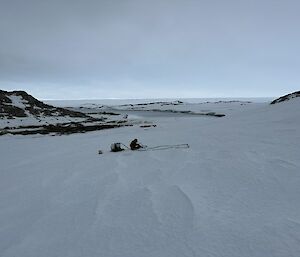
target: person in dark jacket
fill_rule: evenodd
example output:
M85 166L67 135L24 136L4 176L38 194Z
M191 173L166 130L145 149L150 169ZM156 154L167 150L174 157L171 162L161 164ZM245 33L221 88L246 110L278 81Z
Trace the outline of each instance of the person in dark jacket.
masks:
M136 150L141 148L142 146L139 144L137 139L134 139L130 144L131 151L132 150Z

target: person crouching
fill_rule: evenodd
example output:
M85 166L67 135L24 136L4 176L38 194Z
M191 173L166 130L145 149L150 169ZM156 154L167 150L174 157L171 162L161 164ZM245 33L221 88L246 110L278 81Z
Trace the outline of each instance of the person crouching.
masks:
M130 149L132 150L136 150L141 148L143 147L139 144L137 139L134 139L130 144Z

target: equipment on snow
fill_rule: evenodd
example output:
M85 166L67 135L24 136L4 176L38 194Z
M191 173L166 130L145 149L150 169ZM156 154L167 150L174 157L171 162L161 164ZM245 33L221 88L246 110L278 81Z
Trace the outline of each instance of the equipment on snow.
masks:
M162 145L151 147L146 146L148 145L144 145L140 144L141 147L139 149L135 149L135 151L154 151L158 150L177 149L183 149L191 147L188 145L190 144L185 144L167 145ZM118 152L126 150L131 150L131 148L122 143L115 143L111 144L111 152ZM99 154L103 154L103 153L100 149L98 152ZM124 146L125 148L124 150L121 146Z
M121 148L121 145L124 145L120 143L114 143L112 144L111 145L111 152L119 152L124 150L125 149Z

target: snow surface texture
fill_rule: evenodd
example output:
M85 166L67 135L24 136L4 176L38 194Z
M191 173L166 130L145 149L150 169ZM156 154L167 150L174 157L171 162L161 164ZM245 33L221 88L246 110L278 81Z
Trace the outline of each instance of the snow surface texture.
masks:
M56 256L73 257L175 257L191 256L226 257L277 257L300 257L300 147L300 98L276 105L252 105L249 109L236 105L233 113L223 118L197 117L150 117L159 126L145 130L137 127L109 130L66 136L0 136L1 169L0 174L0 257L7 257L52 257ZM143 143L150 146L186 143L190 144L190 149L173 149L162 151L154 151L109 153L108 149L112 142L129 143L132 138L138 138ZM97 149L102 149L104 154L98 156Z

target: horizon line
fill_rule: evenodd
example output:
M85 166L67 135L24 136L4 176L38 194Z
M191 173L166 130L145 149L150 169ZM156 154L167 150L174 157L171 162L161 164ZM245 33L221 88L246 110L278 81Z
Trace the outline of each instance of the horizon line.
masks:
M228 98L232 99L239 98L237 99L246 98L244 99L251 98L274 98L279 96L251 96L247 97L243 96L239 97L234 97L230 96L226 97L222 96L223 97L162 97L154 98L156 97L142 98L98 98L88 98L68 99L50 99L40 98L40 100L47 101L74 101L81 100L79 101L92 100L151 100L168 99L172 100L181 99L223 99Z

